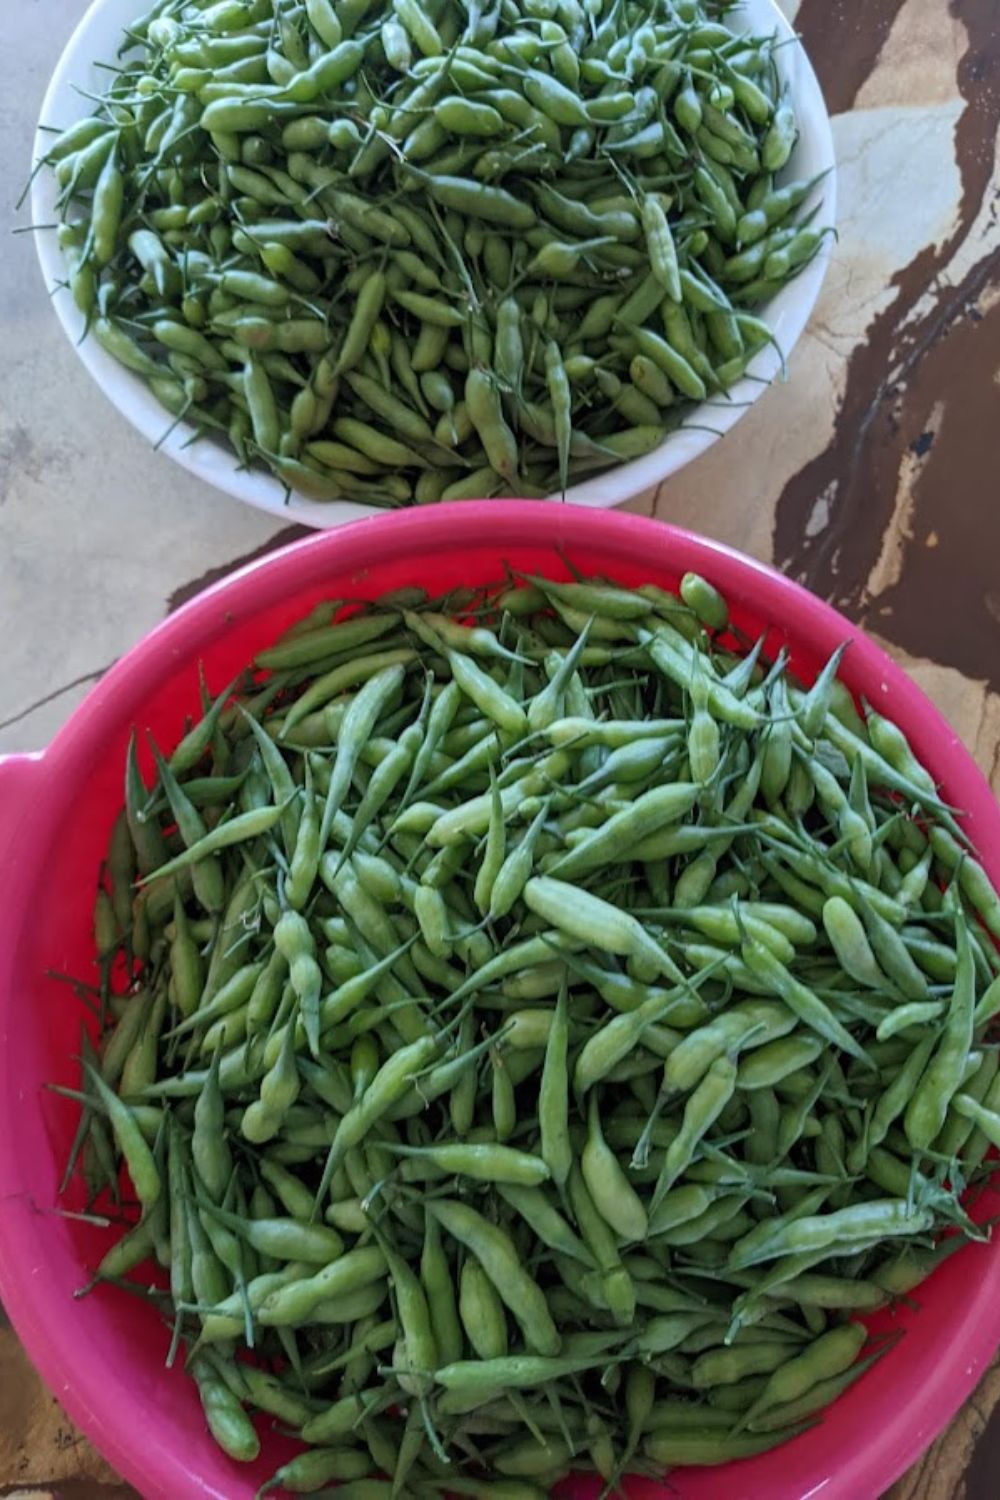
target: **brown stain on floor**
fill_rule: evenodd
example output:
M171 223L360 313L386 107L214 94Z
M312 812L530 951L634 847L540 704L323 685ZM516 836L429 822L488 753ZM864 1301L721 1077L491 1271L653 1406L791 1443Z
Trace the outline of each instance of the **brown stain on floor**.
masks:
M999 302L983 317L969 303L960 308L943 336L929 346L910 376L901 428L894 443L919 444L924 424L935 402L944 399L945 409L939 434L927 452L913 488L914 511L912 540L906 544L901 578L878 597L880 630L912 653L947 662L967 676L989 682L995 689L1000 681L1000 575L997 570L1000 524L996 503L1000 496L1000 390L994 378L1000 365L1000 306ZM982 282L1000 275L999 251L982 270ZM961 392L957 399L948 400L948 391Z
M994 686L1000 685L1000 631L996 561L1000 551L1000 505L995 504L1000 461L1000 389L994 381L1000 359L1000 311L978 312L976 302L1000 284L1000 251L984 256L957 287L934 287L978 216L991 180L1000 110L1000 55L996 0L952 0L949 11L964 25L969 41L958 70L958 89L965 104L955 130L955 153L963 189L954 230L945 243L928 247L892 279L898 295L873 321L865 341L851 355L832 442L788 483L777 504L773 553L780 566L863 623L875 604L879 632L908 652L951 665ZM853 50L837 40L848 6L821 0L804 0L797 25L827 87L831 109L847 108L864 78ZM880 556L906 454L920 451L935 406L943 404L939 434L923 454L913 496L912 535L905 539L900 581L873 602L866 595L866 582ZM831 495L831 525L814 537L804 535L807 522L819 494ZM875 33L902 7L884 2L872 6ZM869 72L877 55L874 39L866 43ZM931 288L930 308L914 313Z
M828 109L832 115L851 109L860 90L877 67L879 55L905 0L803 0L794 23L821 84Z

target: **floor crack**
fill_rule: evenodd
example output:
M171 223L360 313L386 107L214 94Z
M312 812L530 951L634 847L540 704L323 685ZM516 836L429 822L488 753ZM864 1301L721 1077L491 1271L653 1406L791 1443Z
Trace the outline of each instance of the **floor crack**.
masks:
M112 661L99 668L84 674L54 689L30 703L14 714L0 721L0 731L24 720L37 710L75 688L98 680L114 663Z

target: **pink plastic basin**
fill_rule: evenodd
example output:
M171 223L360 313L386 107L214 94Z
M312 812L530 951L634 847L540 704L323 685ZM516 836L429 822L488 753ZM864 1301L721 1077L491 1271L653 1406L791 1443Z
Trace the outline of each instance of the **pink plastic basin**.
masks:
M245 1500L291 1449L268 1434L260 1462L246 1469L226 1461L206 1433L194 1387L179 1369L164 1370L167 1336L149 1307L109 1287L77 1302L72 1298L108 1241L107 1233L53 1213L60 1174L77 1116L75 1107L42 1089L44 1081L75 1083L81 1010L66 987L44 977L49 967L84 977L93 972L90 921L96 871L121 799L123 757L130 727L149 728L164 747L177 740L185 714L198 712L196 662L203 661L210 687L219 690L256 650L323 596L371 595L412 582L440 590L496 577L503 562L565 578L562 551L580 568L632 583L674 584L689 568L703 573L727 595L736 621L754 636L763 628L790 647L796 668L808 674L844 639L852 641L843 666L846 682L901 725L953 804L961 806L993 880L1000 881L1000 810L971 758L927 699L881 651L832 609L762 565L693 535L626 514L497 501L434 507L368 520L310 538L244 570L203 594L151 633L106 675L43 754L0 764L0 1295L29 1354L70 1415L118 1470L150 1500L211 1496ZM634 1500L807 1500L875 1500L949 1421L991 1358L1000 1337L1000 1252L977 1244L950 1259L920 1291L920 1309L881 1317L906 1328L906 1337L832 1409L822 1424L775 1452L719 1470L674 1470L668 1484L637 1483ZM581 1479L564 1489L575 1500L597 1495L597 1483Z

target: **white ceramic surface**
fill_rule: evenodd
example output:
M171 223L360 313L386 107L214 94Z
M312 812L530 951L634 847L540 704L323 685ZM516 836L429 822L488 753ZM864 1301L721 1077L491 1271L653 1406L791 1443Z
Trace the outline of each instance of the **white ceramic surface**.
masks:
M171 420L140 378L122 367L91 338L84 338L84 321L67 293L58 290L51 300L63 328L87 370L125 418L166 455L209 484L239 500L287 520L318 528L337 526L377 511L350 501L317 503L291 494L268 472L238 470L232 450L212 437L196 438L192 427L182 421L168 430ZM729 431L780 371L778 351L768 346L755 360L745 378L730 390L730 400L694 407L682 427L651 453L568 489L567 502L604 508L617 505L668 478L703 453ZM822 203L820 222L833 225L836 211L836 165L829 119L816 75L788 23L772 0L746 0L731 18L735 29L760 34L776 33L785 44L775 53L781 77L796 106L801 136L781 179L825 176L812 201ZM54 72L42 106L40 125L62 129L82 116L84 95L102 91L107 79L98 64L115 58L126 25L147 8L146 0L94 0L70 40ZM829 259L831 236L818 255L762 312L787 359L805 327L817 299ZM34 224L52 224L57 220L55 175L44 169L34 179L30 200ZM43 276L51 289L64 279L64 266L54 233L35 235ZM46 133L36 136L36 156L43 151Z

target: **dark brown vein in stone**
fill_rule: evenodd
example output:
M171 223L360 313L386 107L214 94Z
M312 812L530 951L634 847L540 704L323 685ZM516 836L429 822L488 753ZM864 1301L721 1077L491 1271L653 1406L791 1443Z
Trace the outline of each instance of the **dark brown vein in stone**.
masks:
M1000 1407L987 1407L980 1415L985 1427L976 1438L971 1460L964 1476L967 1500L992 1500L996 1493L998 1456L1000 1452Z
M859 92L878 64L879 56L897 15L902 10L905 0L804 0L794 21L821 84L829 112L839 114L851 109Z
M876 602L878 632L900 646L994 683L1000 680L995 559L1000 549L1000 513L992 498L1000 465L1000 436L994 379L999 347L997 313L977 314L975 300L996 283L999 270L995 256L985 256L958 288L940 288L927 311L902 327L964 240L978 214L991 177L1000 107L1000 65L994 0L953 0L951 8L967 29L969 43L958 70L957 86L965 104L956 129L955 150L963 189L955 230L944 245L928 247L892 279L898 296L874 321L848 363L845 388L831 444L787 483L775 512L774 555L789 571L855 617L865 619L870 603L864 590L892 517L901 464L908 449L925 455L914 489L913 539L905 540L901 581ZM831 524L812 539L802 534L818 495L830 496ZM821 8L819 0L807 0L799 19L817 61L822 29L812 18ZM936 404L944 406L940 434L932 448L924 435Z
M6 1497L22 1497L37 1496L41 1500L139 1500L136 1491L124 1485L110 1484L85 1479L81 1480L64 1480L16 1485L12 1488L0 1487L0 1500Z
M906 544L900 580L878 596L878 630L911 652L955 667L969 677L1000 686L1000 577L996 564L1000 530L997 502L1000 465L1000 403L993 377L1000 351L1000 304L982 318L975 317L973 296L961 295L962 306L941 337L916 357L907 385L897 441L913 443L937 403L944 401L942 426L913 484L913 536ZM986 286L998 280L1000 257L999 251L980 267L976 279Z

